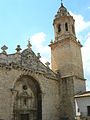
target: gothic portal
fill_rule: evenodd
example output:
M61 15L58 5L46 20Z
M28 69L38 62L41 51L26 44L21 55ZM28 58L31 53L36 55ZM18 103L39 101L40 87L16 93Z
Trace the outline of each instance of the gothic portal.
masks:
M12 90L14 102L13 107L13 114L14 120L35 120L39 119L38 120L42 119L42 104L41 91L39 85L36 81L37 80L32 79L34 78L30 76L21 76L16 82L14 88Z

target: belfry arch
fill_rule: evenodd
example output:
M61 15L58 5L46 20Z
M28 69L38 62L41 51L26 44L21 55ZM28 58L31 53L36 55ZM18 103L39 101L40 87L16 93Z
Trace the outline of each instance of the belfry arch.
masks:
M16 82L14 86L13 93L14 98L13 105L13 119L16 120L42 120L42 99L41 90L39 84L33 77L24 75L20 77Z

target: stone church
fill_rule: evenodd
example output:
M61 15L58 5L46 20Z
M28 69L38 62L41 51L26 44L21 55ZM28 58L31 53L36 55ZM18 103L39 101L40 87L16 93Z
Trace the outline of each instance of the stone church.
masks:
M19 44L18 46L17 44L16 53L12 54L7 54L6 49L7 51L7 46L4 45L1 49L2 49L2 53L0 53L0 120L74 120L75 118L75 103L74 96L79 93L82 93L86 91L85 79L84 78L82 59L81 52L81 48L82 46L78 40L77 40L75 32L75 27L74 25L75 21L64 6L62 2L61 5L57 13L53 22L55 36L55 40L50 42L51 54L51 68L50 70L48 61L45 66L40 60L40 54L34 55L36 54L32 51L30 42L28 42L27 48L21 52L20 53L21 49Z

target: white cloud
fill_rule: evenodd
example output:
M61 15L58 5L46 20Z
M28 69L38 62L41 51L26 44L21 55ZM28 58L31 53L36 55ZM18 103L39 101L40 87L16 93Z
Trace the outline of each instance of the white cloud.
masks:
M39 52L41 55L41 60L44 64L45 63L48 61L50 62L50 58L49 60L50 54L50 47L46 45L45 47L46 38L46 34L42 32L39 33L37 33L32 36L30 40L33 47L34 46L36 48L37 52Z
M87 35L88 38L90 35L90 31Z
M32 36L30 40L32 45L37 46L41 44L43 44L43 42L47 41L45 39L46 35L42 32L38 33L37 33Z
M90 21L85 22L87 21L85 21L83 16L81 14L77 14L79 15L72 13L70 10L70 13L73 17L75 19L75 23L76 33L80 33L81 32L85 29L89 27L90 27Z
M83 60L84 68L86 72L90 73L90 53L89 55L90 49L90 36L88 36L87 40L86 40L82 49L82 56Z
M90 9L90 6L87 8Z
M38 45L37 48L38 52L41 52L42 54L46 54L45 53L50 55L50 48L48 46L44 46L41 44L42 45Z
M88 33L87 38L82 49L82 53L83 63L85 75L86 80L87 79L86 83L87 87L87 90L90 90L90 52L89 54L90 50L90 33Z

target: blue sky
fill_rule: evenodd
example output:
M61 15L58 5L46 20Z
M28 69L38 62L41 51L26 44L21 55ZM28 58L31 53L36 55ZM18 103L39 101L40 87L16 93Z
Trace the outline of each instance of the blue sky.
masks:
M27 44L29 38L31 38L32 48L35 52L35 53L40 52L42 57L42 61L44 62L48 60L50 61L50 51L48 47L49 42L50 44L51 38L54 39L53 19L57 12L59 7L60 7L60 0L0 0L0 46L1 48L4 44L8 46L8 48L7 52L10 53L15 52L15 47L16 49L17 44L20 44L22 49L26 48ZM64 5L67 7L68 11L73 15L75 20L76 20L76 31L77 37L81 42L83 45L82 54L83 58L84 68L85 78L88 79L87 82L87 89L90 90L90 54L89 56L90 48L90 0L84 1L86 0L63 0Z

